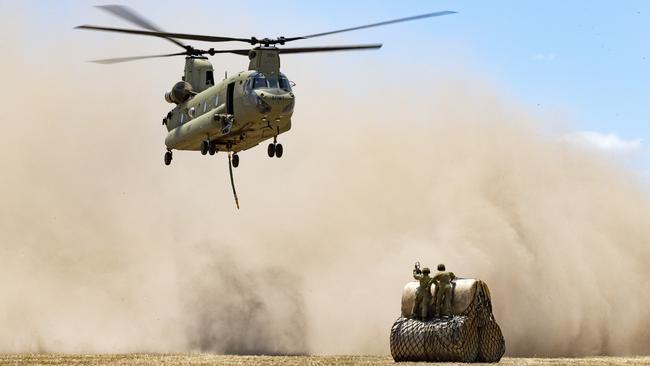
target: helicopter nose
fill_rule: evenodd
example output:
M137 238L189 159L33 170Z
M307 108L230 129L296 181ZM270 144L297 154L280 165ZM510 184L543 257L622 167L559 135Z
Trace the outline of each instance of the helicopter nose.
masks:
M285 114L292 113L295 102L295 96L292 91L291 93L281 89L265 89L265 90L256 90L257 98L257 108L260 113L267 114L271 112L279 114Z

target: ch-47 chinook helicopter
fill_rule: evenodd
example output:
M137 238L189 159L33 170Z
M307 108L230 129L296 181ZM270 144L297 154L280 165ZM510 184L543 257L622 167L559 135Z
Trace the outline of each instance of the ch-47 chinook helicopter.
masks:
M280 70L280 54L287 54L376 49L381 48L382 44L371 44L290 48L283 47L286 43L345 32L419 19L454 14L454 11L442 11L297 37L257 38L241 38L165 32L128 8L120 5L105 5L98 7L143 29L132 29L85 25L75 27L79 29L114 32L163 38L182 48L182 52L168 54L107 59L93 61L102 64L107 64L162 57L185 56L185 66L183 80L177 83L165 95L165 101L177 105L161 120L168 132L164 142L167 148L163 161L168 166L172 160L172 150L192 150L212 155L219 151L228 151L231 181L237 202L232 175L232 168L239 165L238 152L249 149L268 139L273 139L266 149L269 157L283 157L283 146L277 142L278 136L291 128L291 119L295 105L295 95L292 89L293 84ZM249 57L248 70L240 72L215 83L213 66L207 59L206 55L212 56L221 53L230 53ZM189 40L209 42L244 42L254 47L247 49L197 49L178 40Z

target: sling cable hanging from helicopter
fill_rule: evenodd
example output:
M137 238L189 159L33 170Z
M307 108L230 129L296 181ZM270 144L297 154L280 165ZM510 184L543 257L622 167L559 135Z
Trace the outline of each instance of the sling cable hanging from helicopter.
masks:
M232 163L231 156L232 152L230 151L229 150L228 155L229 171L231 184L235 201L237 209L240 209L238 198L236 191L233 174Z

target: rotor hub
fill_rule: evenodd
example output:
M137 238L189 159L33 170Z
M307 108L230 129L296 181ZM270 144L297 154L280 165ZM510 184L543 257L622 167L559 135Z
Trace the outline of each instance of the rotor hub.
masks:
M280 37L274 38L270 38L266 37L261 39L259 39L255 37L251 37L250 42L251 45L261 45L267 47L272 46L278 44L283 45L287 42L287 38L282 36Z

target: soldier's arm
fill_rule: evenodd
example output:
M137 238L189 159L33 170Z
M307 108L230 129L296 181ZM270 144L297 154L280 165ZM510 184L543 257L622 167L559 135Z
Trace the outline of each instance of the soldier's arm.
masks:
M452 280L452 281L456 279L456 277L454 273L452 272L450 272L450 280Z

